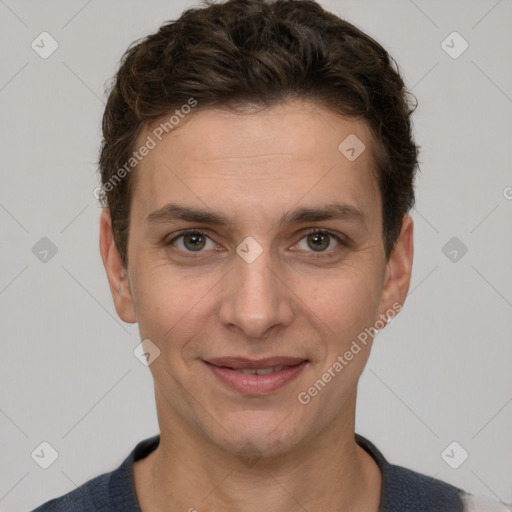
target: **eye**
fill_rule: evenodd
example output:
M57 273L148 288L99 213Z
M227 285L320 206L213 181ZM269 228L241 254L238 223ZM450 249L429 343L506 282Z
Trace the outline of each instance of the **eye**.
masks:
M205 233L195 230L190 230L183 232L168 242L168 245L173 245L180 250L186 252L200 252L204 249L211 249L215 248L215 244Z
M329 253L334 252L342 247L348 246L348 243L335 234L325 230L315 229L303 236L295 248L302 251L317 253ZM216 248L216 245L207 234L196 229L190 229L180 233L165 244L171 246L173 246L180 251L186 253L199 253Z
M346 245L338 236L328 231L317 229L306 234L297 245L297 248L308 252L311 251L319 253L328 252L328 249L336 249L337 247Z

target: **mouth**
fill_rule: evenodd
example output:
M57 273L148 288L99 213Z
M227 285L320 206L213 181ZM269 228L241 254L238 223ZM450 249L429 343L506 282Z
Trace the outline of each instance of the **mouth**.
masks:
M225 385L241 393L255 395L260 395L272 392L282 388L296 378L304 369L309 361L302 358L279 357L256 360L229 357L231 358L220 358L203 361L210 371Z

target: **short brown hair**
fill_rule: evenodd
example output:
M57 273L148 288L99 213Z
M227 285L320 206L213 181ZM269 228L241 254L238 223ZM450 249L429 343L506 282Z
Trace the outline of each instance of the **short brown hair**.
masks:
M353 25L326 11L313 0L231 0L221 3L206 0L203 7L186 10L178 20L164 23L157 32L133 43L126 51L113 81L103 117L103 141L99 161L102 184L101 203L110 210L115 241L123 262L126 267L130 207L134 178L131 174L113 184L112 177L128 161L143 130L187 103L193 97L198 105L194 111L211 107L231 109L247 106L265 107L293 99L305 99L345 116L365 118L373 135L377 178L382 200L383 240L386 258L390 255L400 232L404 215L414 206L414 176L417 165L418 148L413 141L411 115L414 109L396 63L381 45Z

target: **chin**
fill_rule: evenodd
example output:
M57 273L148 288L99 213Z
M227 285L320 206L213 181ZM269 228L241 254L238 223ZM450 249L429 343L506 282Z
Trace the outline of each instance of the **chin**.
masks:
M285 414L281 411L277 412L253 411L245 411L241 413L233 413L227 416L221 428L217 425L214 432L206 432L210 439L220 449L228 453L242 457L272 457L281 456L297 448L306 433L297 431L299 426L296 421L291 421L293 414Z

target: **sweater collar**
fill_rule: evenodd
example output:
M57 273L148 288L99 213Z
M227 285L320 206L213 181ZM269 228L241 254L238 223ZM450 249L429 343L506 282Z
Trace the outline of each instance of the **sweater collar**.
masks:
M456 489L444 483L395 465L390 464L374 444L364 437L356 433L355 437L356 443L368 453L375 461L382 473L382 483L380 512L390 512L401 509L396 507L400 504L401 494L405 486L411 492L411 486L421 481L421 486L426 489L435 485L437 494L441 490L452 495L451 499L458 500L453 494ZM160 440L159 434L138 443L130 454L116 471L112 472L110 479L110 487L114 510L130 510L141 512L136 495L133 468L134 463L150 454L158 447ZM452 511L459 510L453 507ZM424 496L428 502L428 496Z

